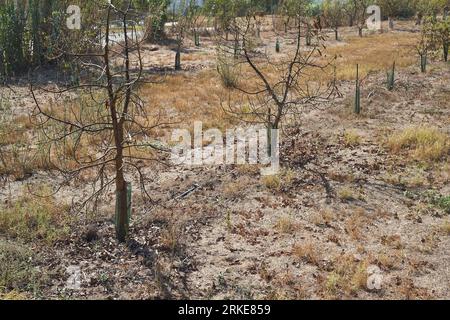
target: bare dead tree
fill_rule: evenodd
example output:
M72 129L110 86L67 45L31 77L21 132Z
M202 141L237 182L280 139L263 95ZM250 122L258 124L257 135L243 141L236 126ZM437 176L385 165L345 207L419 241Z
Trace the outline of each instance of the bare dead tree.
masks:
M279 129L283 120L288 116L300 116L305 108L317 106L329 99L333 88L328 84L321 83L320 77L313 78L318 72L324 72L331 62L320 62L323 36L317 29L317 43L312 46L302 47L301 40L308 30L311 30L310 20L297 15L296 30L290 34L293 39L285 39L287 43L292 42L296 45L283 55L271 55L268 50L260 47L254 35L254 26L253 15L249 14L236 25L234 31L239 37L242 47L236 64L242 65L240 77L247 80L236 84L235 89L244 95L245 106L241 103L237 105L227 104L224 108L226 112L246 122L265 124L268 129ZM234 53L229 46L222 45L223 50L229 54Z
M90 39L96 43L89 52L74 53L60 50L59 54L71 58L72 63L80 66L80 84L50 91L30 85L31 93L35 103L35 109L33 115L45 138L44 142L48 145L48 159L53 169L63 174L65 184L86 175L92 175L92 193L79 206L84 206L90 201L96 201L115 185L116 199L116 233L118 241L123 242L127 239L130 204L127 175L130 171L138 174L143 192L150 199L144 183L145 177L144 167L150 161L163 162L165 149L150 139L153 130L163 124L161 112L155 113L148 110L139 95L139 86L143 83L150 81L144 71L141 50L141 41L138 37L131 19L133 15L131 1L125 1L120 7L109 3L99 5L105 13L104 20L99 28L104 30L99 38ZM54 95L54 100L60 102L53 105L42 105L36 92L43 91ZM122 35L121 39L114 38L111 26L113 16L121 21Z

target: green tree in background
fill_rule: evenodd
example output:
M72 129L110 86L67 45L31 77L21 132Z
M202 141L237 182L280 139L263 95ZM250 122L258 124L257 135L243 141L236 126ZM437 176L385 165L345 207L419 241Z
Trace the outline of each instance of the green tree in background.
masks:
M344 15L344 2L341 0L327 0L323 2L323 14L328 25L334 30L335 36L335 40L339 40L339 27L342 26Z
M150 0L146 3L140 3L141 8L145 8L147 5L148 11L148 15L146 19L146 28L147 40L151 42L156 42L162 40L164 37L164 27L168 20L168 15L167 11L170 4L170 0Z
M16 8L12 2L2 3L0 7L0 75L3 77L7 77L21 70L25 67L24 46L23 38L24 34L24 21L21 8Z

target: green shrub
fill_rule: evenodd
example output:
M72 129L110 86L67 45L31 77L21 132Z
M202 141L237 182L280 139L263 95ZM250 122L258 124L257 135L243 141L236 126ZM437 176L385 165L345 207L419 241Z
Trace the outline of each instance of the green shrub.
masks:
M14 5L11 3L0 7L0 66L1 76L7 76L18 71L21 71L25 64L24 51L23 49L24 45L23 39L24 31L24 25L22 17L20 15L18 10L15 10Z
M435 204L447 213L450 214L450 196L440 196L442 197L438 197L435 201Z

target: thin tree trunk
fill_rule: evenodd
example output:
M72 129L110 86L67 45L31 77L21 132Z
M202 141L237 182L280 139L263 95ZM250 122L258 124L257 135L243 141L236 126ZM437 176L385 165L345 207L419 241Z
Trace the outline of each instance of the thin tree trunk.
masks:
M394 22L393 18L389 17L388 20L389 24L389 28L390 30L394 30Z
M180 32L177 36L177 45L175 59L175 70L179 71L180 69L181 71L181 50L183 38L183 30L180 30Z
M444 57L444 61L447 62L448 62L448 58L449 44L448 42L444 42L443 47Z
M175 70L179 71L180 69L181 71L181 46L179 45L178 44L176 53L175 58Z
M285 33L289 32L288 31L288 27L290 23L290 17L288 17L287 20L284 25L285 25Z
M118 119L117 107L116 102L116 97L114 93L112 72L110 68L109 53L109 45L110 23L111 8L109 6L107 16L107 21L105 39L106 40L104 55L105 70L107 79L108 101L114 136L114 140L116 149L115 165L116 177L116 211L116 235L119 242L125 242L127 234L127 221L128 217L126 183L124 176L123 147L123 122ZM127 58L127 65L129 68L129 61ZM125 38L127 34L125 25Z
M127 184L124 177L123 166L123 152L122 141L123 131L120 127L116 135L116 144L117 152L115 164L116 166L116 190L117 208L116 235L119 242L125 242L127 237L128 229L128 217L127 194Z

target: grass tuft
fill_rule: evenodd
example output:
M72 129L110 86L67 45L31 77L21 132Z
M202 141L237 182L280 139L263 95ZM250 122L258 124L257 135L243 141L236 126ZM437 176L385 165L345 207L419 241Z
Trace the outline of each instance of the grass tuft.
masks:
M356 132L352 131L346 131L344 135L344 140L345 146L350 147L354 147L360 145L361 141L361 136L359 136Z
M315 265L319 265L320 259L321 259L320 255L314 245L310 242L307 242L303 244L295 244L292 249L292 254L299 259L311 264Z
M406 129L391 136L388 141L388 146L393 153L398 153L404 150L408 150L413 158L417 160L430 162L442 160L443 158L447 156L450 150L450 139L446 134L433 127L419 126L421 127L411 127Z
M43 285L45 280L35 266L34 266L36 258L30 250L16 244L0 241L0 299L11 300L22 300L26 299L29 293L38 294Z
M16 201L10 205L6 206L0 210L0 233L4 234L12 238L17 238L26 241L30 241L41 240L50 244L63 239L68 235L69 231L70 218L68 214L68 210L67 206L61 205L55 202L54 198L39 198L29 195L23 195Z

